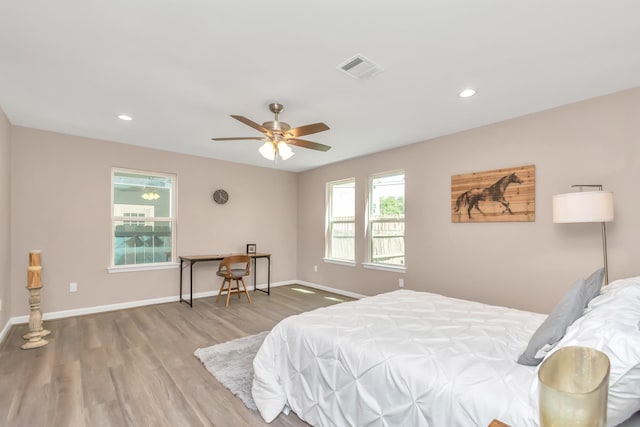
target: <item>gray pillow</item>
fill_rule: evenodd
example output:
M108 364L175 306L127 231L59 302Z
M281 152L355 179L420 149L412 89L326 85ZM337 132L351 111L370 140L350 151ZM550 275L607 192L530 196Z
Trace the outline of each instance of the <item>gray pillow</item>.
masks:
M586 281L581 278L577 280L535 332L532 336L525 351L521 354L517 361L520 364L532 366L538 365L544 358L535 358L538 351L548 344L554 344L560 340L564 335L567 328L569 326L582 315L587 301L587 296Z
M586 307L591 300L600 294L601 289L603 284L604 276L604 268L600 268L593 273L585 280L585 284L587 299L585 306Z

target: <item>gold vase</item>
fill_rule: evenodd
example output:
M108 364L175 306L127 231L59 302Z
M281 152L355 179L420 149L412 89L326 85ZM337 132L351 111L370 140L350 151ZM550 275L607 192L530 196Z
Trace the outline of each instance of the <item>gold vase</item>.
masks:
M539 385L540 421L540 427L606 427L608 388L610 365L608 357L603 353L592 348L572 346L563 348L555 352L544 361L538 372Z

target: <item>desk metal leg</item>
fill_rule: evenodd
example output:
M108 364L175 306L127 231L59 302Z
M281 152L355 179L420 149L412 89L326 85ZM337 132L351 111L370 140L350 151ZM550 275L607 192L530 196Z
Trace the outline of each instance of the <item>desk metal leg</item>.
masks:
M193 304L193 261L191 261L190 264L190 300L189 304L192 308Z
M268 267L268 274L267 291L261 290L263 289L258 289L256 285L256 269L257 257L253 257L254 271L254 291L258 290L259 291L264 292L270 295L271 270L270 267L270 256L259 257L261 258L265 258L267 259Z
M193 300L192 293L192 264L191 260L189 263L190 267L190 299L189 301L183 298L183 278L184 260L180 259L180 283L179 290L180 288L179 301L182 302L189 304L192 308L192 298Z
M257 282L256 276L257 278L256 264L257 262L255 257L252 258L253 264L253 281L254 293L257 289L257 287L256 280Z

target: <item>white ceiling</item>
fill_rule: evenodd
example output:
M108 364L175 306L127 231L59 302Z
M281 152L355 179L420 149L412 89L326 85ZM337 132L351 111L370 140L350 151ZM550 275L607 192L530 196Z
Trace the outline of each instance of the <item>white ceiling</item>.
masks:
M0 105L13 124L292 171L300 171L358 156L416 142L640 85L640 0L549 0L525 1L503 0L307 1L285 0L190 1L180 0L0 0ZM212 142L210 137L261 136L258 132L229 117L235 113L260 123L274 118L266 106L275 100L286 105L280 119L296 126L322 121L332 129L304 138L334 147L326 153L294 147L295 157L275 164L258 155L259 141ZM371 79L358 81L337 70L338 64L359 53L381 65L385 71ZM469 86L477 89L477 96L461 100L456 93ZM132 122L122 122L115 117L123 112L134 117Z

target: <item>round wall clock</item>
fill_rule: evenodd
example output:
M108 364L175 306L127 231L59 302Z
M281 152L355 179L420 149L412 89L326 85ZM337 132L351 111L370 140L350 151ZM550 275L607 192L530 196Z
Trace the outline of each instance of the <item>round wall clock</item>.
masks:
M212 196L214 201L219 204L224 204L228 201L229 197L227 191L226 191L222 189L219 189L214 192Z

